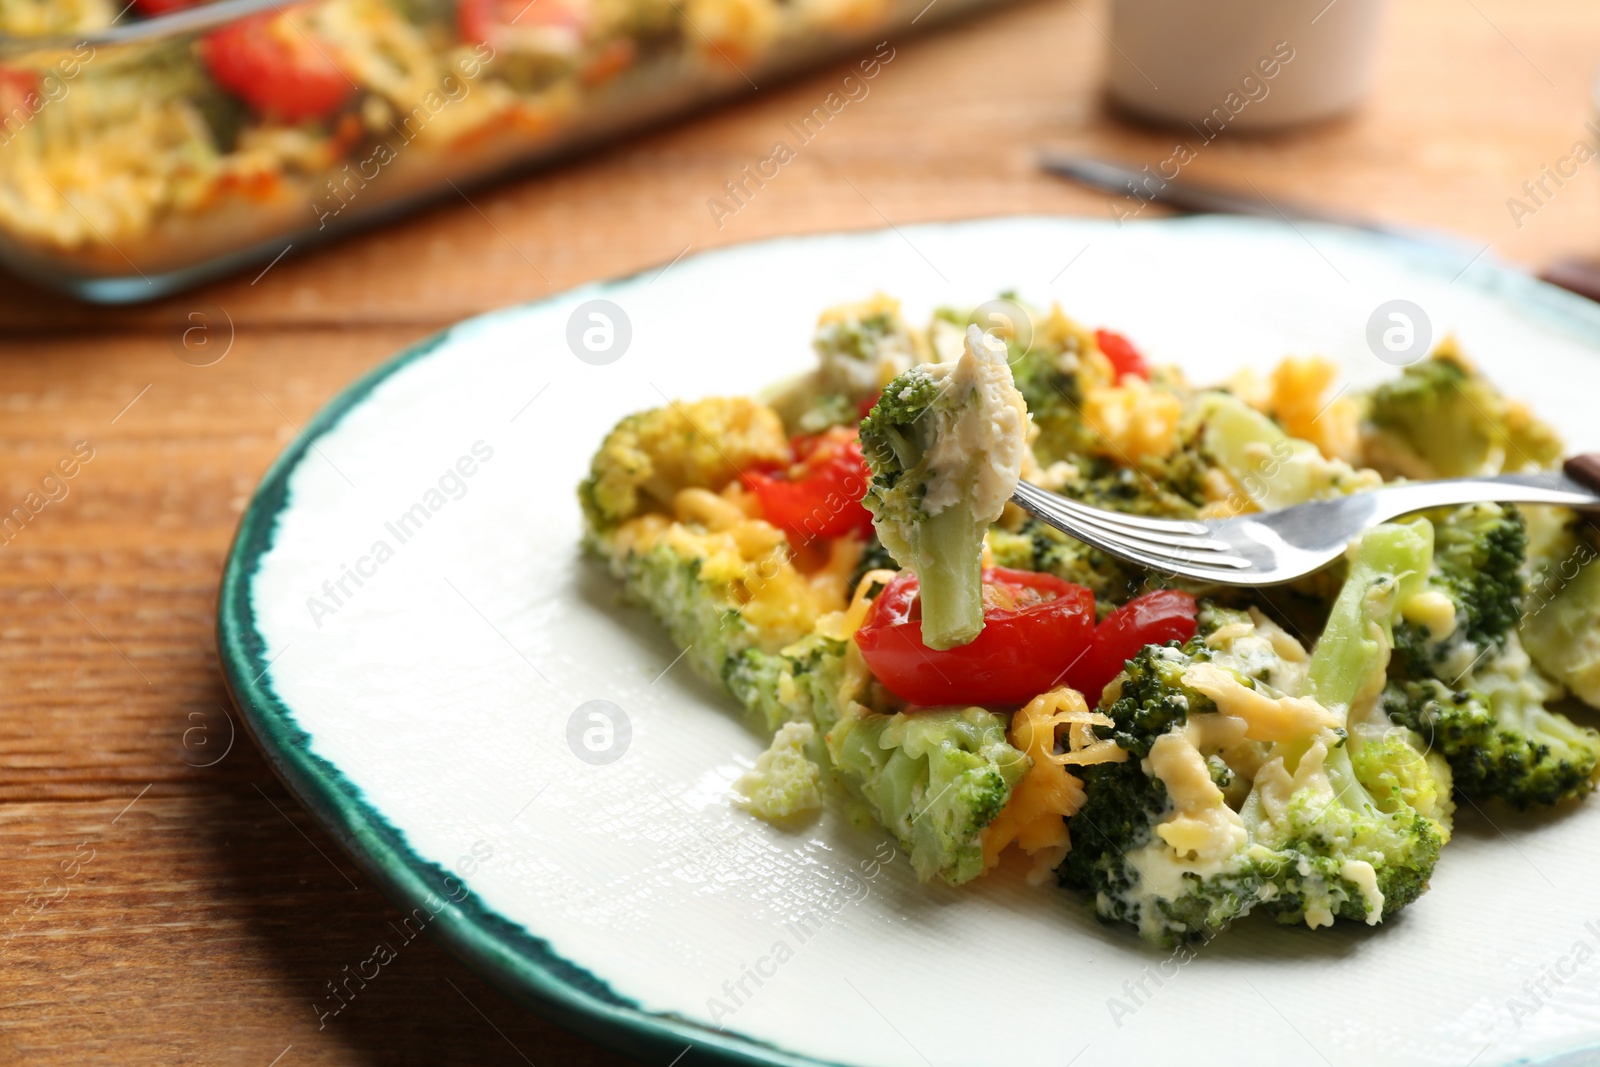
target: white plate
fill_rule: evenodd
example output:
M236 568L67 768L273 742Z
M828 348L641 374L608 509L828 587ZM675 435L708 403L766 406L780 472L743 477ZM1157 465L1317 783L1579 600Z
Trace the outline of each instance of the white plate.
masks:
M744 393L810 366L809 333L820 308L883 291L900 298L913 322L941 303L974 304L1006 289L1126 333L1155 361L1176 363L1202 382L1294 353L1331 356L1357 384L1394 374L1367 346L1368 317L1386 300L1408 299L1426 310L1435 338L1452 331L1489 374L1563 430L1574 448L1595 448L1600 309L1467 255L1333 229L1211 218L1118 226L1076 219L1014 218L742 245L462 323L370 375L334 402L271 471L245 518L225 576L220 624L227 674L259 744L304 802L405 908L422 907L434 933L502 985L605 1041L667 1057L693 1044L688 1062L823 1063L896 1067L1127 1063L1497 1065L1599 1043L1600 805L1544 819L1466 809L1425 898L1376 930L1344 924L1317 933L1250 920L1193 953L1166 954L1096 922L1076 896L1003 873L966 888L919 885L886 834L855 832L832 814L801 835L778 831L728 806L728 784L764 748L726 695L694 677L648 617L616 605L614 584L581 556L575 487L601 437L620 415L682 397ZM566 341L573 310L597 297L616 303L632 325L627 351L606 366L578 360ZM612 763L586 762L567 739L577 708L595 699L621 709ZM420 504L407 537L398 519Z

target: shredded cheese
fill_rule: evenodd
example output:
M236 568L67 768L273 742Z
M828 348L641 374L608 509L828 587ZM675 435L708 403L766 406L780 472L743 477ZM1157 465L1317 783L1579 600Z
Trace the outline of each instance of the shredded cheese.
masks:
M1014 715L1009 732L1010 743L1029 757L1030 766L1013 790L1007 804L982 833L985 870L996 866L1005 847L1014 843L1034 860L1029 881L1040 882L1060 863L1071 846L1066 820L1083 806L1085 797L1080 780L1066 769L1066 765L1126 760L1126 754L1113 743L1095 738L1090 727L1112 723L1106 716L1089 710L1081 694L1064 686L1036 697ZM1057 754L1058 730L1067 729L1067 752Z
M1186 731L1174 731L1159 736L1152 745L1148 758L1149 770L1167 789L1174 811L1155 827L1156 834L1182 858L1214 863L1232 856L1244 842L1246 836L1241 817L1228 806L1221 790L1212 779L1208 765Z
M875 586L885 586L897 576L898 572L887 569L875 569L864 574L858 583L848 606L844 611L828 613L817 620L816 631L822 636L841 641L848 641L863 624L873 602L871 592Z
M1271 377L1271 389L1266 411L1276 418L1290 436L1311 442L1326 458L1341 460L1354 465L1361 459L1360 406L1354 398L1337 394L1331 402L1322 399L1337 376L1337 367L1326 359L1289 357L1280 362Z
M1267 617L1257 608L1253 606L1248 610L1257 633L1268 640L1275 654L1286 663L1297 665L1308 665L1310 657L1309 653L1303 645L1279 625Z
M1183 684L1204 694L1215 701L1221 713L1243 719L1247 724L1246 736L1253 740L1272 742L1293 740L1340 724L1339 717L1312 698L1288 696L1272 697L1244 685L1233 673L1210 663L1197 663L1185 669L1180 678Z

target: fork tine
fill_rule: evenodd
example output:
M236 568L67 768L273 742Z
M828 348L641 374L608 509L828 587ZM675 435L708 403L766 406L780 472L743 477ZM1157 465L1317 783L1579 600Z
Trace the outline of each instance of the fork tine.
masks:
M1172 543L1130 538L1117 531L1098 529L1093 532L1108 550L1124 553L1138 552L1148 556L1196 567L1218 567L1226 569L1241 569L1251 565L1234 551L1232 547L1220 542L1201 547Z
M1192 577L1224 579L1231 572L1247 569L1252 565L1246 560L1232 553L1231 547L1217 541L1203 546L1177 543L1148 528L1137 532L1107 525L1101 519L1105 512L1064 500L1026 482L1020 482L1014 496L1019 504L1046 523L1085 543L1147 567ZM1184 540L1195 540L1190 534Z
M1155 570L1198 578L1215 578L1225 581L1230 573L1249 569L1249 562L1239 557L1210 553L1199 554L1182 550L1166 553L1155 546L1124 541L1097 530L1080 527L1073 529L1046 518L1048 522L1069 535L1121 558Z
M1129 528L1172 535L1204 536L1210 533L1210 529L1203 521L1170 519L1115 512L1090 506L1053 493L1047 500L1052 506L1068 508L1084 513L1086 518L1099 524L1107 523ZM1025 486L1039 493L1047 492L1026 482L1019 482L1019 487Z
M1170 532L1142 525L1123 524L1117 521L1124 516L1064 500L1058 503L1058 507L1072 512L1098 527L1107 529L1125 538L1161 546L1180 546L1204 550L1232 551L1232 546L1212 537L1180 532ZM1184 523L1185 528L1199 525ZM1199 527L1202 532L1208 532L1205 527Z

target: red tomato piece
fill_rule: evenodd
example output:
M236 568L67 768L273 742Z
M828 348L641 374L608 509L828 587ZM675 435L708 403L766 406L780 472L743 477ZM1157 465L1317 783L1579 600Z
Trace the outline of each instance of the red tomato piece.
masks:
M1098 703L1105 687L1121 672L1125 663L1147 645L1190 640L1197 630L1197 605L1193 595L1175 590L1157 590L1134 598L1112 611L1097 627L1087 653L1067 673L1067 683L1084 695L1091 707Z
M1047 574L990 567L984 571L985 627L972 643L947 650L931 650L922 641L917 575L904 571L880 593L855 640L870 670L890 691L913 704L928 707L952 705L1019 705L1060 684L1064 673L1084 654L1094 631L1094 596L1090 590Z
M1112 364L1117 380L1130 373L1147 380L1150 374L1148 366L1142 356L1127 338L1117 333L1102 329L1095 333L1097 346Z
M257 112L291 122L325 118L340 109L355 87L333 59L331 45L311 38L285 15L274 11L243 19L207 35L200 43L201 54L215 82L239 96Z
M869 415L872 409L877 403L881 396L881 390L871 396L858 402L856 406L861 418L864 419Z
M43 104L38 92L41 79L35 70L0 67L0 109L8 119L13 108L23 108L36 113Z
M743 474L744 483L756 494L765 520L784 530L797 547L821 539L871 531L871 516L861 503L870 477L855 428L835 427L821 434L798 437L792 442L796 462L784 476L754 471Z
M134 5L142 15L153 17L195 6L203 0L134 0Z

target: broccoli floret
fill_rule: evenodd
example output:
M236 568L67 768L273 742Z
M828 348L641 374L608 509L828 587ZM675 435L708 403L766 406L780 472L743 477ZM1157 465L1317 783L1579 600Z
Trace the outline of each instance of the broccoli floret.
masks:
M1501 699L1493 704L1479 692L1454 690L1432 678L1390 683L1382 699L1389 717L1417 731L1434 750L1442 754L1452 768L1456 789L1469 798L1499 797L1521 808L1534 804L1551 804L1592 791L1600 764L1600 733L1578 726L1535 700L1517 700L1515 691L1501 690Z
M1544 676L1525 652L1517 628L1523 600L1527 536L1524 521L1517 509L1493 504L1475 504L1432 516L1437 546L1424 590L1401 606L1405 619L1396 626L1396 651L1383 701L1389 715L1430 739L1451 765L1457 790L1476 801L1499 797L1518 806L1554 802L1589 792L1600 769L1600 736L1545 706L1560 695L1559 685Z
M1600 707L1600 567L1593 565L1598 554L1572 512L1554 508L1529 508L1530 536L1528 585L1519 632L1523 643L1534 662L1591 707Z
M687 649L685 658L699 674L714 681L722 677L725 667L743 651L759 643L760 633L744 616L736 577L719 574L716 561L683 552L678 546L659 543L641 552L629 552L611 561L611 569L623 582L623 598L646 609L660 622L675 643Z
M901 565L918 573L924 640L931 648L946 649L972 641L983 628L981 558L984 533L998 519L1020 476L1028 425L1027 412L1004 363L1005 347L970 326L963 355L954 362L918 365L889 384L861 426L862 448L872 475L864 502L872 514L879 539Z
M749 648L729 664L724 682L740 701L770 724L791 721L813 724L826 743L825 751L812 755L829 763L843 785L868 803L900 840L920 878L940 877L956 885L983 873L981 832L1002 808L1027 767L1027 757L1007 742L1005 718L979 708L920 710L912 714L887 714L872 692L846 694L846 642L814 634L775 654Z
M822 312L812 340L819 361L816 369L769 389L763 394L791 433L815 434L837 425L852 425L859 422L862 403L872 400L889 381L919 361L920 345L901 318L898 302L881 294L866 301L834 307Z
M814 434L821 433L834 426L852 425L858 422L860 415L856 402L843 393L826 393L818 396L790 422L786 419L786 425L799 434Z
M1102 457L1086 459L1077 464L1079 476L1064 483L1058 491L1091 506L1123 513L1188 519L1196 513L1196 504L1174 487L1181 483L1172 476L1170 465L1148 460L1142 469L1123 466Z
M776 653L750 647L728 660L721 677L725 686L748 709L756 714L770 732L788 721L810 721L824 734L833 727L840 714L840 693L844 680L845 642L814 633Z
M1125 762L1093 764L1081 770L1087 800L1069 822L1073 845L1057 874L1063 885L1088 894L1101 921L1132 924L1146 939L1168 944L1221 929L1259 904L1262 881L1249 854L1248 839L1239 816L1230 805L1219 777L1247 780L1255 772L1262 748L1232 734L1210 698L1182 681L1188 666L1210 661L1210 649L1199 636L1183 646L1147 646L1131 660L1113 688L1120 692L1104 709L1115 725L1095 728L1097 736L1114 739L1130 756ZM1175 802L1159 770L1187 764L1182 806ZM1158 747L1164 750L1162 759L1150 758Z
M1397 671L1410 676L1425 676L1437 670L1464 672L1489 648L1502 648L1518 621L1524 585L1523 566L1527 537L1521 514L1513 507L1487 503L1469 505L1433 517L1435 551L1423 598L1402 605L1403 621L1396 625Z
M667 504L680 488L720 489L745 469L789 463L792 454L779 417L768 407L748 398L713 398L694 402L677 403L625 417L609 434L592 460L589 476L581 483L578 492L590 535L610 528L648 508Z
M1307 675L1306 694L1325 707L1343 713L1346 742L1280 743L1267 767L1257 777L1252 799L1269 813L1285 783L1307 777L1309 762L1322 761L1318 801L1325 810L1305 812L1309 821L1287 820L1291 841L1320 841L1319 854L1338 865L1340 880L1358 885L1362 892L1329 911L1373 924L1417 898L1426 889L1440 849L1449 836L1451 782L1446 766L1426 759L1424 741L1389 718L1378 701L1401 604L1416 593L1431 563L1432 529L1424 519L1408 523L1379 525L1363 536L1350 559L1349 574L1312 656ZM1281 921L1318 922L1320 904L1309 909L1279 900L1265 905ZM1308 802L1303 792L1297 789L1289 807Z
M846 714L826 736L833 762L845 781L873 807L882 823L897 835L921 881L937 876L955 885L979 876L984 871L981 831L997 816L1027 768L1029 758L1007 742L1005 718L979 707L893 714Z
M1369 732L1361 744L1351 745L1351 759L1357 778L1370 793L1379 810L1392 815L1408 807L1429 819L1440 833L1441 841L1447 841L1450 835L1454 806L1451 794L1452 774L1448 763L1442 755L1432 751L1419 751L1418 745L1428 746L1428 738L1401 717L1389 714L1390 721L1405 729L1381 729Z
M1013 378L1040 432L1032 447L1042 465L1061 461L1078 462L1105 452L1104 438L1083 418L1084 399L1091 388L1113 384L1110 366L1099 354L1092 331L1085 329L1055 310L1048 316L1032 315L1030 343L1024 352L1012 339L1010 357ZM962 323L969 321L966 315L958 317Z
M1549 467L1558 461L1563 451L1558 435L1521 404L1507 399L1460 354L1453 340L1447 340L1426 360L1407 367L1401 376L1373 390L1361 438L1366 462L1387 476L1421 479L1470 476Z
M1404 595L1426 570L1432 537L1426 524L1377 526L1360 542L1323 636L1310 660L1262 617L1208 608L1198 635L1184 646L1146 647L1105 694L1113 725L1094 729L1130 753L1128 761L1084 767L1085 806L1070 822L1074 844L1059 872L1063 884L1091 893L1101 919L1135 925L1150 940L1167 943L1205 936L1258 908L1282 922L1327 926L1337 917L1376 923L1423 892L1449 828L1448 769L1423 757L1421 740L1392 723L1368 696L1381 688L1392 624ZM1235 799L1240 782L1251 783L1241 802Z
M820 359L822 392L845 396L853 402L870 398L889 381L917 362L917 347L901 316L898 301L879 295L867 301L828 309L820 316L812 344Z
M758 758L754 768L734 783L742 798L742 806L759 817L771 821L782 821L819 810L822 803L822 769L806 752L819 741L814 727L810 722L790 722L777 731L770 747Z
M1126 663L1116 682L1115 694L1108 707L1115 725L1098 727L1095 733L1102 739L1114 740L1130 756L1140 759L1146 758L1155 739L1185 722L1190 712L1199 714L1217 711L1214 700L1202 693L1183 687L1182 674L1192 664L1211 660L1211 648L1198 636L1182 646L1147 646Z

